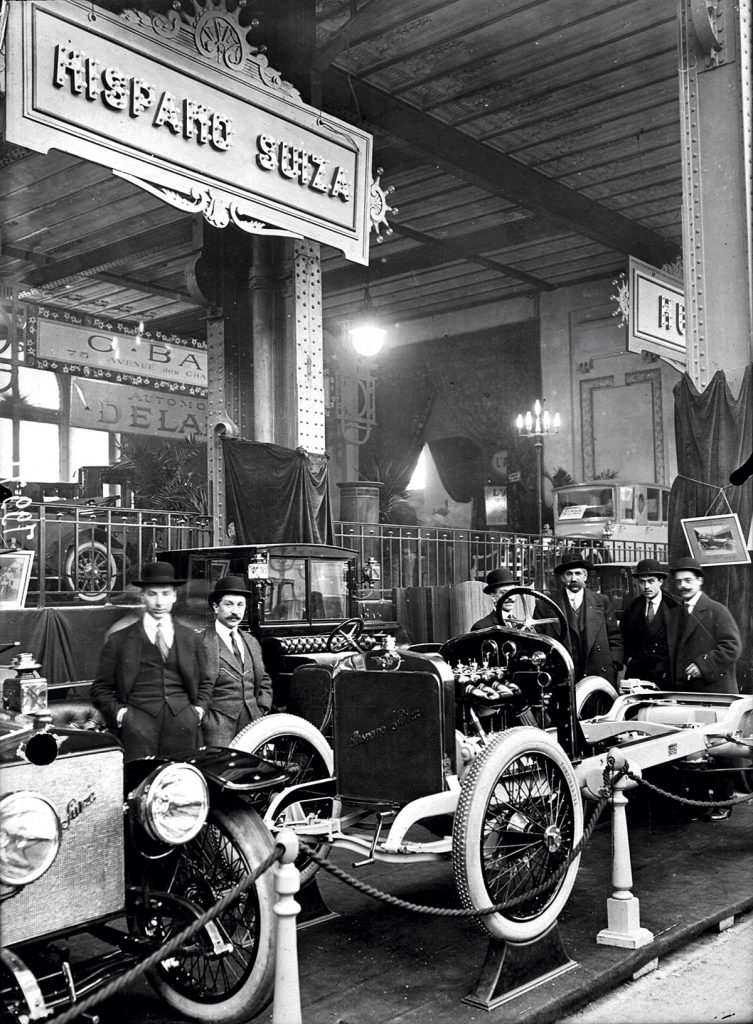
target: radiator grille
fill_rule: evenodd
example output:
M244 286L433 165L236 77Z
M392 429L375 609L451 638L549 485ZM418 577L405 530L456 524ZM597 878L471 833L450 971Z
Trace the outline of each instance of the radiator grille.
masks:
M69 817L69 802L81 801L93 791L95 799L85 804L78 816L72 817L62 833L59 853L51 868L40 878L0 905L0 922L3 945L10 945L74 927L90 920L122 909L124 897L123 780L123 754L118 748L99 752L59 757L51 765L39 766L24 762L3 766L0 772L0 787L3 793L30 790L41 793L53 803L62 823Z
M445 705L447 696L443 682L428 673L399 671L383 673L348 671L339 674L334 681L334 740L335 768L339 794L343 799L364 802L403 804L422 796L443 791L445 770L449 767L449 759L445 759Z

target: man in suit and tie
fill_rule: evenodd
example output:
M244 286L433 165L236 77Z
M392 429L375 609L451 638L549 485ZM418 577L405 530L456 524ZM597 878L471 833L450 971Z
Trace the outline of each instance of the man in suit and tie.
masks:
M653 682L661 688L667 688L670 684L669 661L667 642L667 628L670 609L676 607L677 601L662 589L668 573L656 559L642 559L631 573L637 581L641 593L627 606L620 622L624 645L626 672L626 677Z
M683 691L735 694L739 692L736 677L736 665L742 650L741 636L736 622L725 606L702 593L704 576L701 565L690 556L677 560L670 568L670 576L682 603L670 611L667 636L672 689ZM733 775L728 771L710 775L711 782L699 777L703 792L697 792L698 782L691 786L691 796L697 799L727 801L733 797ZM706 811L705 817L712 821L726 820L731 814L731 807L715 806Z
M567 641L566 645L573 659L576 681L588 675L598 675L614 685L623 661L622 636L610 600L604 595L592 592L586 586L591 564L576 554L568 554L554 569L554 573L562 580L562 591L550 595L563 613L568 625ZM556 636L555 629L547 627L546 632Z
M268 713L273 702L272 683L264 665L260 645L254 637L238 629L246 613L248 593L244 578L236 576L226 576L218 581L208 599L215 616L215 623L202 633L202 641L207 655L210 673L214 681L213 695L203 724L204 744L215 746L228 746L232 740L246 725Z
M173 566L166 562L156 561L144 565L140 579L133 582L139 587L144 612L136 622L111 634L105 641L91 689L91 699L103 715L109 728L119 734L127 760L148 756L172 756L179 752L196 748L200 742L200 725L211 695L212 683L205 652L198 633L188 625L172 618L172 609L177 598L177 586L184 582L176 579Z
M670 569L673 585L683 603L671 611L667 634L671 678L674 689L716 693L738 693L736 665L742 650L741 636L736 622L726 607L702 592L704 575L700 565L694 558L686 557L678 560Z

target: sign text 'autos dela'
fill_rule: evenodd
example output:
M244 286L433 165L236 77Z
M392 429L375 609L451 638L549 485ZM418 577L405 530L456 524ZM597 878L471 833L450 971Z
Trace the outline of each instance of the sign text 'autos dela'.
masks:
M177 97L167 90L161 90L142 78L128 75L118 68L104 64L81 51L59 44L55 46L53 84L59 89L69 88L72 94L93 103L101 102L106 108L115 111L127 111L131 118L149 117L154 130L163 130L219 152L230 150L234 144L235 126L229 116L186 97ZM262 171L271 172L331 198L347 202L353 197L353 186L342 167L331 167L325 158L265 133L259 133L256 139L257 165Z

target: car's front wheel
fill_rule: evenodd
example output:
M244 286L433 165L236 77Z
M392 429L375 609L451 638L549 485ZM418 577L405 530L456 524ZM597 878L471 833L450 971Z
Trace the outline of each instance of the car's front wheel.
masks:
M289 772L288 786L317 782L332 776L334 768L334 754L327 740L312 724L300 717L285 713L275 713L251 723L232 740L231 747L243 750L270 761ZM296 822L325 821L341 812L341 801L327 796L313 798L292 799L273 813L265 813L264 820L273 832L285 827L295 827ZM301 886L307 884L317 872L319 866L303 851L295 861L301 875ZM327 842L314 843L319 856L326 857L331 846Z
M514 901L512 906L476 919L494 938L525 943L539 937L554 923L567 902L578 871L579 855L574 858L565 870L563 866L583 833L583 815L580 791L573 767L562 748L544 731L524 725L496 735L471 764L462 782L453 829L452 857L456 884L464 907L477 910ZM564 871L551 886L538 893L539 888L558 870Z
M215 920L202 930L182 948L147 974L153 987L168 1005L190 1019L215 1024L240 1024L259 1014L271 1001L274 984L274 882L271 868ZM128 919L137 931L163 944L215 904L263 861L273 848L272 837L255 812L234 802L222 807L213 807L199 835L173 853L177 859L154 867L160 879L144 878L145 900ZM176 901L148 896L150 884L167 890Z

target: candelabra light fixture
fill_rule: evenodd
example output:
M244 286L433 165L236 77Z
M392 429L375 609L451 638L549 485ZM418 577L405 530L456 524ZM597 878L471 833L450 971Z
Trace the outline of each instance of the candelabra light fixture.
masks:
M539 550L543 551L543 489L544 467L544 438L548 435L559 433L561 420L558 412L552 415L544 408L544 400L536 399L533 408L533 413L529 410L518 415L516 419L516 425L519 435L533 438L537 453L537 495Z

